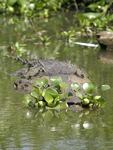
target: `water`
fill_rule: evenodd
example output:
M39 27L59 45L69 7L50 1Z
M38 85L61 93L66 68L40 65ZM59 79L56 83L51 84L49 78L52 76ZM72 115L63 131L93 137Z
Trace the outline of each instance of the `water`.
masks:
M99 49L89 48L82 46L76 45L68 47L64 42L60 42L60 37L59 33L61 32L59 28L68 29L74 28L79 29L77 25L77 21L72 19L73 17L73 13L68 13L54 18L38 20L34 20L34 24L37 31L45 30L49 31L45 34L52 36L51 37L52 44L45 51L42 45L37 45L33 51L34 43L39 41L31 26L27 20L22 21L23 19L21 18L21 23L16 28L20 35L28 39L33 38L37 39L27 42L26 41L26 46L27 52L22 55L22 58L32 58L31 55L33 56L55 59L64 60L68 60L72 62L77 64L77 66L83 68L89 75L92 80L98 83L99 87L99 92L101 84L108 84L111 86L111 90L105 92L103 96L106 100L106 106L105 108L92 111L93 110L88 110L80 112L74 112L70 110L54 111L50 111L42 112L44 110L23 108L21 100L23 94L17 93L14 90L12 86L14 82L17 78L11 77L10 74L18 70L23 68L22 64L13 60L3 57L10 52L6 49L2 47L7 46L12 42L20 41L13 30L11 23L11 17L6 17L0 16L0 23L1 21L0 30L1 34L0 51L0 106L0 149L3 150L35 150L40 149L44 150L63 149L93 150L97 149L104 150L109 149L113 149L113 107L113 103L112 99L113 95L112 89L113 85L113 81L112 77L113 73L112 52L99 52ZM76 41L88 43L91 39L85 37L76 39ZM112 61L108 62L102 59L107 56ZM94 38L92 43L96 43ZM22 54L18 54L19 57ZM99 56L101 59L98 59Z

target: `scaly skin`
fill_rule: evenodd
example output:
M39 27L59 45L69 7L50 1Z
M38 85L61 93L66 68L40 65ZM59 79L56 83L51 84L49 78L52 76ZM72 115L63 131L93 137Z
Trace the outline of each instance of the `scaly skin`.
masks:
M113 50L113 32L107 31L103 31L97 34L97 39L101 47L106 49L109 50Z
M24 93L29 93L34 90L32 84L35 84L36 86L36 81L41 78L47 78L49 82L49 85L47 86L51 86L50 79L51 77L56 76L62 76L60 77L64 80L62 81L65 82L69 84L70 85L75 82L79 83L79 85L82 85L87 82L90 82L89 76L81 69L67 61L65 62L61 62L57 60L56 60L41 59L36 61L36 60L32 62L28 62L26 59L25 61L19 60L23 63L29 63L31 67L29 68L22 69L18 71L11 74L11 76L18 77L22 78L17 80L14 83L14 88L17 92ZM72 92L74 96L72 98L68 99L67 98L67 102L73 102L75 103L80 101L76 96L74 91L69 87L64 91L62 92L66 92L68 91ZM81 91L83 92L83 90L81 87Z

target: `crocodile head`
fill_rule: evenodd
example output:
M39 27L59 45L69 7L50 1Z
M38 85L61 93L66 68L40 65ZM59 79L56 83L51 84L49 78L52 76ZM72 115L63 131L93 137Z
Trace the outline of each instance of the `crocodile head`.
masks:
M34 91L34 89L32 85L29 81L30 80L23 79L19 79L15 81L13 86L15 90L16 91L20 93L29 93L33 91Z

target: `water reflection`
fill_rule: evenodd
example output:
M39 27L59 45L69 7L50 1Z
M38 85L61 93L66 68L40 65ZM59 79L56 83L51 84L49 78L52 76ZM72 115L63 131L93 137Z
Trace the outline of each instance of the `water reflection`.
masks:
M109 63L107 64L112 65L113 63L113 51L109 51L101 50L98 55L99 60L103 62L104 63Z

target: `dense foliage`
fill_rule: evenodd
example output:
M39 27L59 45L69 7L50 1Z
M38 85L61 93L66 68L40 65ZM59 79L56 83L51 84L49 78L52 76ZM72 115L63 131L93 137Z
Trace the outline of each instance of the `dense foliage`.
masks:
M0 5L0 13L6 12L7 13L11 13L20 14L18 15L22 14L26 14L30 11L32 11L32 13L36 13L34 14L40 17L45 17L43 16L47 17L53 12L57 12L62 9L62 5L63 5L63 9L67 8L69 5L70 4L75 2L72 0L1 0Z
M105 7L106 11L112 4L112 1L110 0L98 0L100 1L94 0L1 0L0 3L0 13L4 13L11 14L11 13L21 15L26 14L30 11L34 14L39 17L47 17L51 14L54 13L58 13L59 9L61 11L63 11L70 8L74 8L74 10L78 10L79 8L83 9L83 6L86 9L90 9L92 11L103 11L103 7Z
M37 81L36 80L37 85L41 88L39 88L33 84L34 90L30 95L28 94L23 96L22 100L24 107L45 107L45 105L47 109L60 109L67 108L68 106L66 102L65 103L66 99L70 98L74 95L70 92L64 92L62 91L69 87L68 83L62 82L62 79L59 75L58 77L51 77L50 82L51 80L52 88L48 87L48 81L46 78L42 78ZM99 95L94 96L93 92L97 89L97 83L93 82L91 82L83 84L83 90L88 94L86 95L81 94L81 92L79 84L75 82L71 84L71 89L73 89L76 94L76 95L81 101L81 103L77 103L77 105L79 105L83 107L104 107L106 103L105 99L103 98L102 97L102 93L107 90L111 88L110 87L109 85L102 85L101 88L101 95L97 96Z

